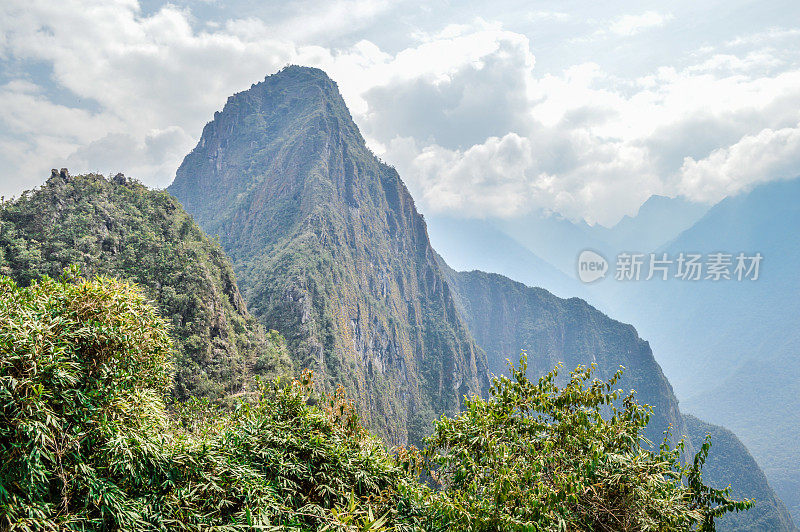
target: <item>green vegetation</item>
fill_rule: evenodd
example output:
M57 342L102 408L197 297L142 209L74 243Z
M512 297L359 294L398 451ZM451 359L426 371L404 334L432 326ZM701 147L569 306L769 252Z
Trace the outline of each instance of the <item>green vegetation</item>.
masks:
M426 226L400 176L368 150L334 82L321 70L290 66L232 97L207 125L196 148L187 155L169 189L209 234L218 234L221 245L231 257L249 308L264 326L278 330L286 338L297 367L314 369L320 389L331 392L341 385L354 400L368 428L389 443L422 445L437 415L457 416L464 395L487 395L490 383L487 374L505 370L505 360L525 348L537 355L531 359L528 378L536 380L562 361L569 367L596 362L598 379L609 380L620 365L626 368L625 388L635 388L639 400L652 406L651 424L641 430L655 443L671 425L673 447L687 431L674 394L645 340L640 339L632 326L616 322L579 299L561 300L544 291L527 288L506 278L481 273L450 275L447 266L439 263L429 241ZM757 486L758 467L745 459L734 439L722 440L732 457L731 468L745 468L735 487L739 496L757 496L775 517L781 513ZM686 455L702 449L703 437L686 439ZM782 530L782 519L758 523ZM725 486L731 481L720 475L714 485Z
M511 377L495 378L488 402L476 397L465 401L464 412L456 418L440 420L425 452L436 466L434 476L444 485L437 510L459 530L689 530L698 525L700 530L713 530L715 516L749 508L751 503L731 501L726 490L716 490L703 485L700 474L711 444L705 442L691 464L685 467L680 461L684 444L671 449L667 438L655 454L641 434L650 419L651 409L637 404L632 393L624 398L622 409L614 407L622 392L612 389L622 374L621 370L608 381L592 379L593 368L577 367L563 389L556 385L558 367L535 382L527 378L527 358L523 356L518 367L510 367Z
M528 364L529 377L534 379L546 374L556 365L562 363L567 367L596 363L599 378L609 380L620 366L625 368L625 387L636 390L638 399L654 408L646 436L654 442L661 441L664 431L671 427L674 433L673 444L685 433L677 399L654 357L648 343L639 337L633 326L613 320L581 299L562 299L541 288L532 288L500 275L478 271L456 272L443 265L455 293L461 310L477 342L486 351L489 370L499 375L507 370L507 360L523 348L538 355Z
M282 338L275 332L266 332L247 311L229 261L218 244L208 238L174 198L163 192L152 191L121 174L109 180L100 175L71 176L54 174L40 189L25 193L16 200L3 203L0 212L0 273L8 275L24 286L44 275L57 277L65 267L76 263L86 275L102 274L129 280L139 284L169 322L177 353L175 385L175 396L181 399L198 396L232 404L231 396L254 390L254 376L270 377L291 372L287 348Z
M271 525L310 530L338 519L360 519L361 508L372 498L390 495L392 486L398 486L401 471L376 439L367 436L354 420L351 407L334 397L327 409L307 406L310 390L308 379L285 386L262 385L257 396L229 415L219 414L204 401L189 401L174 416L168 416L163 400L171 383L170 367L171 345L165 323L136 287L102 276L94 281L66 277L56 281L46 278L22 289L6 277L0 278L0 528L7 530L204 530L206 525L226 526L226 530L270 529Z
M163 401L171 387L169 325L136 287L111 278L82 279L72 268L58 281L46 277L23 288L7 277L0 277L0 528L14 531L55 530L520 530L713 530L715 515L749 507L703 485L699 474L709 448L706 444L688 468L678 464L679 451L663 446L656 455L640 447L640 435L649 413L628 397L623 408L605 419L599 414L618 397L612 381L591 380L591 370L578 368L565 388L555 386L556 371L534 383L525 378L525 359L510 379L496 379L489 399L470 398L459 417L442 417L422 454L401 448L392 453L360 426L354 407L341 390L330 396L315 395L308 372L299 381L261 383L257 393L244 398L232 412L213 407L207 400L188 400L170 414ZM417 480L422 471L436 483L432 488Z
M477 342L486 352L490 369L497 373L506 372L506 361L521 347L537 354L527 366L528 377L534 380L549 373L554 365L562 363L568 367L596 363L596 376L608 381L620 365L625 367L624 385L629 389L635 389L638 400L652 407L650 421L642 433L653 442L661 441L664 430L671 429L673 446L683 436L688 455L702 449L706 433L712 434L715 445L705 469L704 482L719 488L730 486L734 496L756 500L756 508L745 514L725 517L717 528L727 531L794 530L789 514L744 445L730 432L681 414L671 387L655 360L647 342L639 338L633 327L613 320L580 299L561 299L540 288L531 288L502 276L478 271L456 272L442 264L457 295L460 308Z

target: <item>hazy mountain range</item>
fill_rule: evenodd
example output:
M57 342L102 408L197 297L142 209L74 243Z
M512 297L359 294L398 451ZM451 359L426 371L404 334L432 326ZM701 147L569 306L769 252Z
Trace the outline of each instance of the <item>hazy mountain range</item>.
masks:
M685 281L634 283L623 285L617 300L621 316L631 320L651 341L686 410L736 431L754 455L797 519L800 509L800 432L797 414L800 408L800 373L798 369L800 350L800 331L797 326L797 317L800 313L800 277L797 273L800 247L796 234L800 224L800 179L763 185L746 194L723 200L696 223L661 249L671 256L687 251L722 252L732 254L763 255L758 280L690 283Z
M431 232L446 261L451 252L461 269L486 269L564 295L581 296L611 315L632 324L652 345L656 358L675 388L684 410L734 430L745 442L795 516L800 512L800 452L797 413L800 409L800 374L797 369L800 337L796 324L800 278L795 270L800 250L795 234L800 226L800 209L795 198L800 197L800 179L762 185L749 192L726 199L710 208L677 198L651 197L633 218L625 218L612 228L576 223L553 216L533 216L510 220L475 220L462 225L476 225L466 232L452 219L431 216ZM648 272L645 265L639 282L614 281L616 257L622 252L663 255L674 262L680 254L701 253L706 261L713 252L731 255L730 275L734 274L736 254L763 255L758 280L686 281L673 278L677 267L673 262L669 281L643 281ZM606 279L587 285L576 279L576 258L582 249L596 250L610 261ZM498 241L512 251L501 260L486 259L498 249ZM565 276L552 274L554 267Z

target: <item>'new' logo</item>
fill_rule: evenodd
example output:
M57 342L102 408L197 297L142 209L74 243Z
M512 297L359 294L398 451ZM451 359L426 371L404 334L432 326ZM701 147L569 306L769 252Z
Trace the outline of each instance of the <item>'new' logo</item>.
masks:
M584 250L579 254L577 265L579 280L585 283L590 283L605 277L609 267L608 262L602 255L590 250Z

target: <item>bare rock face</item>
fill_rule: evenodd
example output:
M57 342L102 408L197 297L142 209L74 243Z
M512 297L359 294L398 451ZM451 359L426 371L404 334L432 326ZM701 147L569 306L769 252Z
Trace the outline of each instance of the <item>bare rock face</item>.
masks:
M128 180L126 176L122 173L118 173L112 178L112 182L118 185L120 185L124 186L128 184Z
M61 168L60 170L53 168L51 170L51 174L49 180L59 180L62 182L71 182L71 177L67 168Z

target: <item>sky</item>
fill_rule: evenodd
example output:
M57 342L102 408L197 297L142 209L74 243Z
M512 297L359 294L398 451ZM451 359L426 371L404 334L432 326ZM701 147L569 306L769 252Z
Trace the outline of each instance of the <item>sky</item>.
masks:
M226 0L160 2L153 0L2 0L0 10L0 195L11 197L42 184L53 168L67 167L73 172L126 173L155 188L167 187L184 156L196 145L203 127L232 95L291 63L323 68L337 83L371 150L397 168L424 213L473 218L521 216L534 211L552 212L574 220L611 225L656 194L709 203L748 190L760 182L800 176L800 2L724 0L656 2L531 1L513 2L354 0L277 2Z

